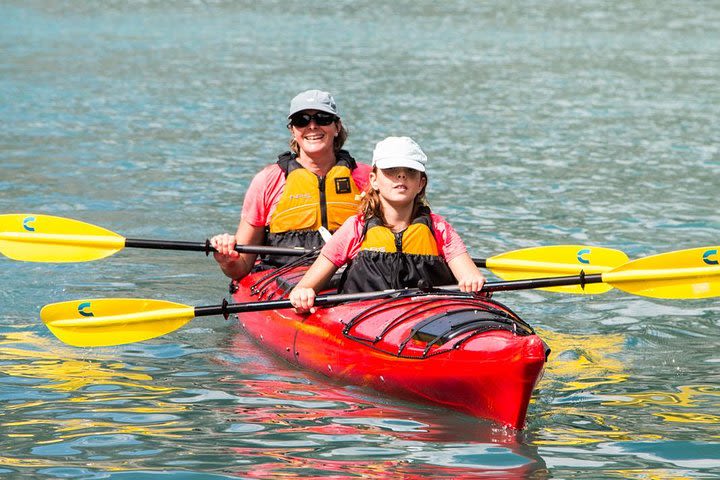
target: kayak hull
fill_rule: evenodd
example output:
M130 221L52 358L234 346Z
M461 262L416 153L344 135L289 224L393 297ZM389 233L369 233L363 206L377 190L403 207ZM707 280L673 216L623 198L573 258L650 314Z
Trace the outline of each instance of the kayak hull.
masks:
M549 351L543 341L516 315L498 302L457 293L430 292L419 295L400 295L396 297L355 302L317 309L316 313L300 315L289 309L242 313L238 317L239 323L248 335L269 351L295 365L339 381L368 387L406 399L443 406L518 429L524 426L529 402L534 388L542 373ZM235 284L233 300L239 303L284 298L291 285L286 278L297 278L297 273L257 272Z

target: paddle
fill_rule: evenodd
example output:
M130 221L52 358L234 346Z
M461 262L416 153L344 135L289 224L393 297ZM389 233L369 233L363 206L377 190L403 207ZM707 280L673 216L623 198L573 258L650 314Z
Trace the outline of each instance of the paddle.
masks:
M100 227L76 220L46 215L22 214L2 214L0 218L0 252L9 258L20 261L65 263L90 261L108 257L127 247L136 248L177 250L188 251L201 251L207 254L215 251L208 241L200 242L170 241L124 238L118 234ZM294 256L302 256L310 251L304 249L263 246L236 245L235 250L240 253L271 254Z
M116 299L88 299L63 302L47 305L40 312L41 319L59 340L71 345L84 347L117 345L141 341L163 335L178 329L195 317L214 315L227 315L255 311L291 308L290 300L276 300L268 301L193 307L177 303L157 300L120 298ZM720 268L716 260L718 247L706 247L660 254L632 261L605 273L496 282L488 282L481 290L488 292L533 289L568 285L609 284L628 293L656 298L691 299L715 297L720 295ZM421 292L417 289L405 289L373 292L317 296L315 306L324 306L353 301L368 300ZM446 290L458 290L454 287L442 287Z
M137 239L127 239L109 230L76 220L46 215L26 214L0 214L0 251L6 256L15 260L38 262L79 262L100 259L114 254L126 247L194 251L202 251L208 254L216 250L208 242L189 242ZM473 259L478 266L488 268L499 277L508 280L577 274L582 270L590 274L606 272L629 261L627 255L620 251L608 248L577 245L560 245L556 246L526 248L497 255L487 259ZM295 255L299 256L311 252L301 248L237 245L235 249L240 253ZM593 287L590 293L602 293L612 288L601 284ZM554 289L577 294L581 291L578 287L567 286Z

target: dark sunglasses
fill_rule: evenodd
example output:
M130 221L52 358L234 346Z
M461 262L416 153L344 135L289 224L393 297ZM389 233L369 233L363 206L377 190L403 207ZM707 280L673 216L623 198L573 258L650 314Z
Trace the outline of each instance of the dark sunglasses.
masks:
M318 112L314 114L298 113L292 116L290 120L290 124L296 127L302 128L308 126L313 119L318 126L328 126L338 119L336 116L332 114L324 112Z

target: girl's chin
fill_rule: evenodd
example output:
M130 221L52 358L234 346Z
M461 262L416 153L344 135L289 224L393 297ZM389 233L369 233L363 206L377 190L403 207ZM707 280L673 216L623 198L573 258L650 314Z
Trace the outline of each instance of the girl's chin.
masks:
M384 196L387 202L394 206L399 206L407 204L413 202L413 197L406 195L391 194L391 195Z

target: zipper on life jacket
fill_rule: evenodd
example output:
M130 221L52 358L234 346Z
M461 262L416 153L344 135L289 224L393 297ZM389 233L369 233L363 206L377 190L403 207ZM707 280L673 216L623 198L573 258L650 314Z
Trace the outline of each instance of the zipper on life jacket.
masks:
M321 176L323 177L318 177L318 181L319 191L321 219L321 224L324 228L328 229L328 220L326 200L325 183L325 176Z
M393 232L396 250L398 253L402 253L402 238L405 231L404 229L403 231L399 232Z

